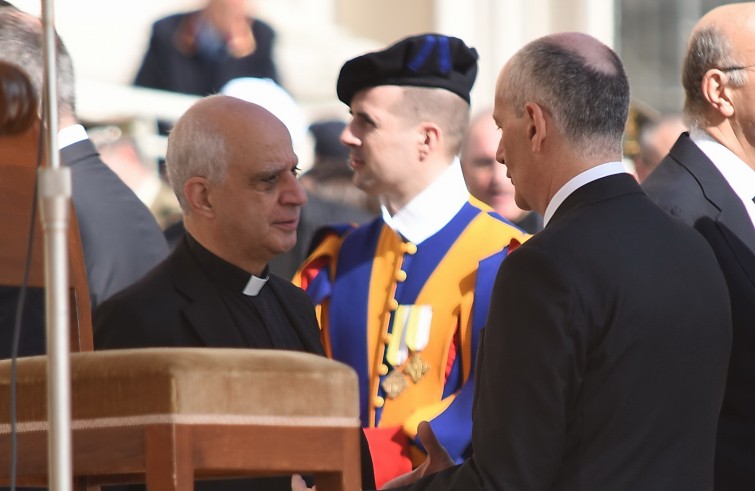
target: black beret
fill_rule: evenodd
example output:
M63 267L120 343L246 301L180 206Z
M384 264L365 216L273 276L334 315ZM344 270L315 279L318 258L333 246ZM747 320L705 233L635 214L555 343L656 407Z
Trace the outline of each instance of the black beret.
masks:
M405 38L382 51L372 52L347 61L341 69L337 85L337 94L339 99L349 106L356 92L366 88L384 85L410 86L443 88L456 94L469 103L470 99L470 92L476 77L478 56L476 50L465 45L463 41L457 38L434 33L413 36Z

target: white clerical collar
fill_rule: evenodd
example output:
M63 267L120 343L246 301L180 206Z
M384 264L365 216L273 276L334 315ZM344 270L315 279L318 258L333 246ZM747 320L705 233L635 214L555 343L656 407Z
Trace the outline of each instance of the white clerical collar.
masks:
M454 159L453 163L432 183L392 216L383 204L382 209L382 217L386 224L409 241L418 245L442 229L459 211L469 199L469 193L466 187L458 157Z
M755 204L753 200L755 196L755 171L732 151L713 138L712 136L700 129L692 129L689 136L693 141L715 166L744 205L755 227Z
M558 190L548 204L544 214L544 226L546 226L555 213L558 208L574 191L587 184L598 179L612 175L626 173L626 169L623 163L618 161L614 162L610 162L598 165L587 170L579 174L571 179Z
M261 290L269 279L269 274L263 278L258 277L252 274L243 291L244 295L253 297L258 295Z
M77 142L87 140L88 136L84 127L78 123L59 130L58 135L58 148L62 149Z

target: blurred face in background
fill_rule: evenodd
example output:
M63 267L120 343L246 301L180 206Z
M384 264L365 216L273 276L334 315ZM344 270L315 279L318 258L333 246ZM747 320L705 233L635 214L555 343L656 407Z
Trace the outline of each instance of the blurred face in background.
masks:
M506 174L506 166L496 161L496 153L501 135L491 116L483 116L475 119L472 123L461 156L462 170L467 187L472 195L490 206L501 215L510 220L515 221L520 219L527 213L517 206L514 199L515 191L513 184Z

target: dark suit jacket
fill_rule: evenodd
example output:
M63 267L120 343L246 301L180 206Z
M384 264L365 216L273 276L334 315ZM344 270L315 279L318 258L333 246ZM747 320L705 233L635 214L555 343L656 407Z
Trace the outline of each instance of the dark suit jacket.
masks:
M692 230L662 212L644 194L634 178L625 174L602 178L583 186L566 199L545 229L510 254L499 270L479 356L473 431L473 455L466 463L420 481L412 489L568 491L693 491L712 490L715 433L731 343L729 302L722 274L708 245Z
M171 255L137 283L106 301L95 311L94 322L95 349L137 348L142 347L213 347L272 348L268 346L250 346L242 338L212 282L192 255L185 238L180 241ZM285 313L307 352L324 355L318 324L311 301L304 291L273 274L264 288L271 288L283 307ZM249 479L197 482L196 490L289 491L290 478ZM362 444L363 485L374 484L371 459L364 438ZM131 486L126 489L144 489L144 486Z
M734 340L724 401L720 417L716 461L716 491L741 490L742 483L755 482L755 230L743 204L714 165L687 135L683 134L660 165L643 183L646 192L660 207L695 228L711 245L728 284L730 296L734 329Z
M61 149L61 163L71 169L73 187L72 196L81 236L93 309L100 302L133 283L166 257L169 252L167 242L154 217L149 210L137 197L101 160L91 140L84 140Z
M273 57L274 30L267 24L256 19L252 23L252 31L256 44L256 49L251 55L240 58L229 58L221 61L206 59L192 51L191 42L193 25L200 11L172 15L154 22L149 46L135 80L135 85L158 89L203 96L216 93L230 80L241 77L269 78L278 82L277 73Z

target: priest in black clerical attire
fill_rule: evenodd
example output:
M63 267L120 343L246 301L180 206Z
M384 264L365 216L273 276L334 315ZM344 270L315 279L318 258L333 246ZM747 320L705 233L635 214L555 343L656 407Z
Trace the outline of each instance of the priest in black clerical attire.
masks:
M95 349L151 347L231 347L293 350L324 354L314 309L307 295L288 281L269 273L267 264L272 258L294 247L300 210L307 197L297 178L297 161L287 129L275 116L259 106L232 97L215 95L203 99L190 108L178 121L169 136L166 164L169 177L182 208L187 233L170 256L138 282L101 304L94 313ZM196 482L196 489L261 491L290 490L290 477ZM373 487L372 466L363 441L363 487Z

